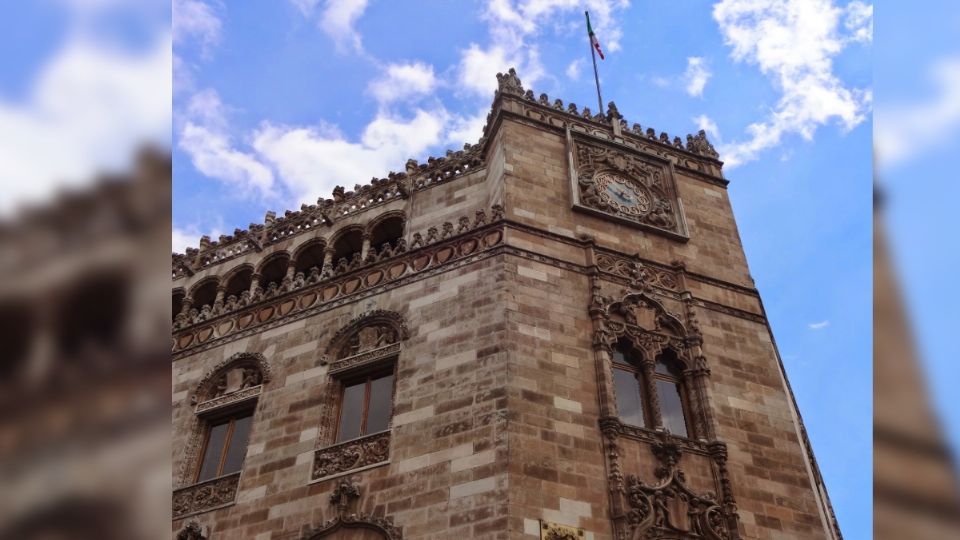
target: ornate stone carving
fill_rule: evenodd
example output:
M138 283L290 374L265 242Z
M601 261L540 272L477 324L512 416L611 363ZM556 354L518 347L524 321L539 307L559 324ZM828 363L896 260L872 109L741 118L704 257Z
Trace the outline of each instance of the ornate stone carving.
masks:
M235 500L240 474L239 472L182 488L173 492L173 515L175 519L232 504Z
M389 461L390 439L390 432L383 432L364 437L315 451L311 480L316 480L344 473L350 471Z
M683 471L677 466L682 455L677 444L667 442L654 444L651 449L661 464L655 469L656 483L647 484L634 475L627 476L625 495L629 509L625 519L630 538L660 538L730 540L737 537L735 525L732 534L730 529L731 517L726 509L721 507L714 493L696 493L687 487Z
M356 356L369 351L397 343L407 338L409 333L404 319L399 313L383 310L372 310L356 317L334 335L327 349L326 358L338 360Z
M201 526L197 521L192 521L177 533L176 540L207 540L209 537L207 528Z
M555 523L541 522L541 532L540 536L541 540L583 540L585 536L584 530L569 526Z
M214 407L208 402L215 401L220 404L237 401L251 396L251 389L257 388L255 394L260 394L259 387L270 380L271 372L269 363L262 354L242 352L235 354L218 364L206 374L191 395L191 403L195 405L202 404L206 410Z
M398 342L341 359L331 363L328 375L335 375L363 366L374 364L384 359L396 356L400 351L400 343Z
M675 237L685 238L676 197L672 170L669 163L646 159L616 148L588 143L575 138L573 142L575 159L574 207L612 216L622 221L670 233Z
M691 152L707 156L716 160L719 156L711 143L707 139L705 130L699 130L699 132L694 136L688 134L686 149Z
M330 504L335 507L336 513L333 518L327 520L323 525L304 536L302 540L317 540L334 534L343 529L357 529L375 531L385 540L402 540L402 531L388 519L382 517L353 512L353 508L361 497L360 488L352 478L346 477L338 481L330 496Z
M201 402L196 405L196 413L200 414L208 412L212 410L234 404L254 398L260 395L263 386L258 385L254 387L237 390L217 397L213 399Z
M515 68L510 68L507 74L499 73L496 75L498 83L498 91L502 93L523 96L525 92L521 82L516 73Z

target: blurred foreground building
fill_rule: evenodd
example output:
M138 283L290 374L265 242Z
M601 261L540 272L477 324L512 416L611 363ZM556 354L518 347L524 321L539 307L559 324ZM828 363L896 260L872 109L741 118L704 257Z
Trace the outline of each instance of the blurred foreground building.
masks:
M840 533L744 256L717 155L702 132L682 140L626 123L614 107L598 113L527 91L512 70L499 78L499 87L480 143L421 164L411 160L404 170L278 217L269 212L265 221L173 257L174 536L183 539L428 539L470 538L617 539L639 538L714 539L839 539Z
M24 540L64 538L119 539L152 538L168 525L169 457L169 332L167 252L170 240L170 156L145 150L129 173L101 177L94 188L61 194L52 204L24 211L15 219L0 224L0 367L0 409L0 537Z
M960 494L953 455L944 440L940 426L931 409L918 358L888 251L880 205L875 202L874 235L874 530L874 537L879 540L898 540L904 538L919 540L934 540L960 537Z

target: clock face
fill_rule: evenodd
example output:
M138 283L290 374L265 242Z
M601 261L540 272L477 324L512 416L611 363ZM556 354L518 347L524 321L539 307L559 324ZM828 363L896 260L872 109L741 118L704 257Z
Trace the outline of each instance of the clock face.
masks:
M646 189L639 184L619 174L609 171L601 171L595 175L595 182L598 192L605 202L621 213L635 216L647 213L650 209L651 201Z

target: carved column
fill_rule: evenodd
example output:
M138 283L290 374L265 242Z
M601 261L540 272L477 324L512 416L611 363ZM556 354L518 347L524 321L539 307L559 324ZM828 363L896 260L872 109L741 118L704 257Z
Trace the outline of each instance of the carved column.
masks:
M371 236L370 232L365 230L362 236L361 261L366 261L370 250L371 240Z
M325 247L324 253L323 266L322 270L326 271L332 267L333 261L334 250L332 246Z
M223 307L224 299L226 288L226 284L220 284L217 286L215 300L213 306L213 312L218 313Z
M250 294L253 296L259 288L260 281L262 277L261 274L254 272L251 276Z
M193 305L193 299L190 295L185 295L182 301L182 307L179 315L187 316L189 312Z
M653 423L652 428L658 430L663 429L663 423L660 403L654 377L655 369L655 351L645 351L645 355L641 364L646 401L650 406L650 416Z

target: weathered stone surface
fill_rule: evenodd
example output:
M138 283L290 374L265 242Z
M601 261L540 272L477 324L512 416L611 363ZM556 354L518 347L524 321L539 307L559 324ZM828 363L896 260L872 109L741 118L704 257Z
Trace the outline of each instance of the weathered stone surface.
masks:
M748 270L719 166L705 137L692 137L685 148L612 126L601 117L582 118L526 96L515 75L505 75L483 140L460 156L422 166L409 162L406 173L369 189L383 199L344 212L351 193L337 192L328 221L270 237L269 241L178 273L173 285L189 295L196 285L247 263L256 270L278 252L293 253L317 238L328 244L352 226L367 231L359 262L293 280L245 305L213 309L197 323L185 315L174 334L174 483L178 489L189 487L203 424L190 400L203 377L236 353L258 353L269 363L270 378L259 387L248 450L232 505L174 521L175 532L194 520L211 531L211 538L307 538L344 524L351 512L377 522L390 538L528 538L541 533L541 521L584 531L584 538L608 540L658 527L699 538L836 538L835 524L788 388ZM619 337L651 348L674 347L684 362L691 440L619 423L610 380L610 347ZM644 227L577 208L571 196L573 131L578 140L614 149L602 165L637 171L652 162L642 189L657 190L655 177L672 182L657 197L670 202L671 223L643 218ZM396 384L387 451L350 455L315 475L316 457L366 442L335 445L341 378L379 364L396 354ZM379 251L370 246L379 217L391 212L403 216L403 236ZM633 165L622 165L616 154L634 155ZM198 331L212 324L218 333L201 338ZM258 232L280 231L277 218ZM350 337L351 327L376 329ZM295 220L321 212L323 203Z

